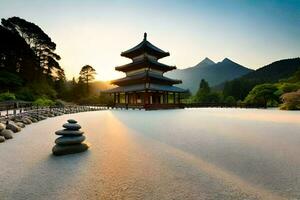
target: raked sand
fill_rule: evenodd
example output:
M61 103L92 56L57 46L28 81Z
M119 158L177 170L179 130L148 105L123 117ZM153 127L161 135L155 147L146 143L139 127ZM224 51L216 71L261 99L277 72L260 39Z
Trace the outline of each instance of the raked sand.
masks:
M239 109L188 109L186 110L144 111L132 110L113 110L90 112L67 115L48 119L28 126L19 133L14 134L14 139L5 142L0 145L0 200L44 200L108 199L239 199L300 199L300 112L290 112L274 110ZM52 156L51 150L57 137L54 132L60 129L62 124L69 118L75 118L83 128L87 137L86 141L91 145L90 149L83 153L59 157Z

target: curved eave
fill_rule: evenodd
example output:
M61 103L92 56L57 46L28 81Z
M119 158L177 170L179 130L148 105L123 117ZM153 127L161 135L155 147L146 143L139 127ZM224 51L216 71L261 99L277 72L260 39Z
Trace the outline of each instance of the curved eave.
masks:
M118 79L111 81L111 84L118 85L123 85L139 83L151 82L160 83L164 83L168 85L179 84L183 82L180 80L173 79L166 77L153 74L144 72L143 73L131 76L123 77L125 78Z
M136 85L122 86L111 89L104 91L104 92L108 93L133 92L142 92L147 90L148 91L159 91L174 92L183 93L187 92L187 90L174 86L163 85L155 84L150 84L150 85L147 89L144 84L138 84Z
M176 66L171 66L167 65L154 61L153 61L149 59L142 59L144 60L136 61L135 61L131 63L124 65L115 67L115 70L119 71L126 72L133 70L145 68L150 68L159 70L165 72L170 71L176 69Z
M128 50L121 53L121 56L129 58L133 58L138 56L144 53L146 53L155 57L158 59L171 55L170 54L169 52L166 52L155 46L146 40L143 40L143 41L134 47Z

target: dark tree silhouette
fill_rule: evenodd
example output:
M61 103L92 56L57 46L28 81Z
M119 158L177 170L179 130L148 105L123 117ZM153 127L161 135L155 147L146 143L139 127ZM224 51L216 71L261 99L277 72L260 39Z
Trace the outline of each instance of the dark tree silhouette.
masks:
M55 53L56 45L51 39L40 27L35 24L18 17L12 17L7 19L2 19L2 25L13 33L18 34L24 39L29 46L34 52L37 57L40 66L40 70L44 73L50 78L55 78L63 73L62 69L57 61L60 60L60 56Z
M80 72L80 78L85 84L86 82L86 89L88 93L89 91L89 82L93 81L95 79L96 71L93 67L89 65L84 65L86 66L83 66Z

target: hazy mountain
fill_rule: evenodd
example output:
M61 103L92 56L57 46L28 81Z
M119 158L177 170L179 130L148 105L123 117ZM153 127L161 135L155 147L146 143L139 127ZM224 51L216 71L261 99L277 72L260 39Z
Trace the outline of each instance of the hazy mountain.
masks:
M183 88L188 89L193 93L197 92L201 79L205 79L209 84L210 86L214 86L222 83L242 76L254 70L252 70L242 66L234 62L227 58L226 58L221 62L216 63L209 59L210 58L206 58L193 67L191 67L184 69L177 69L167 73L166 76L177 79L181 79L184 83L177 85Z

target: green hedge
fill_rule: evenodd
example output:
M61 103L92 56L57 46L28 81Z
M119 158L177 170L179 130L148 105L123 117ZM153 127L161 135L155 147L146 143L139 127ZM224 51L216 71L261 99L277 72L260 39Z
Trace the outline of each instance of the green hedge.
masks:
M15 100L16 98L14 94L15 93L6 92L4 93L0 93L0 101L4 101Z
M45 98L39 98L37 99L33 102L34 107L35 106L51 106L55 105L55 102L49 99Z

